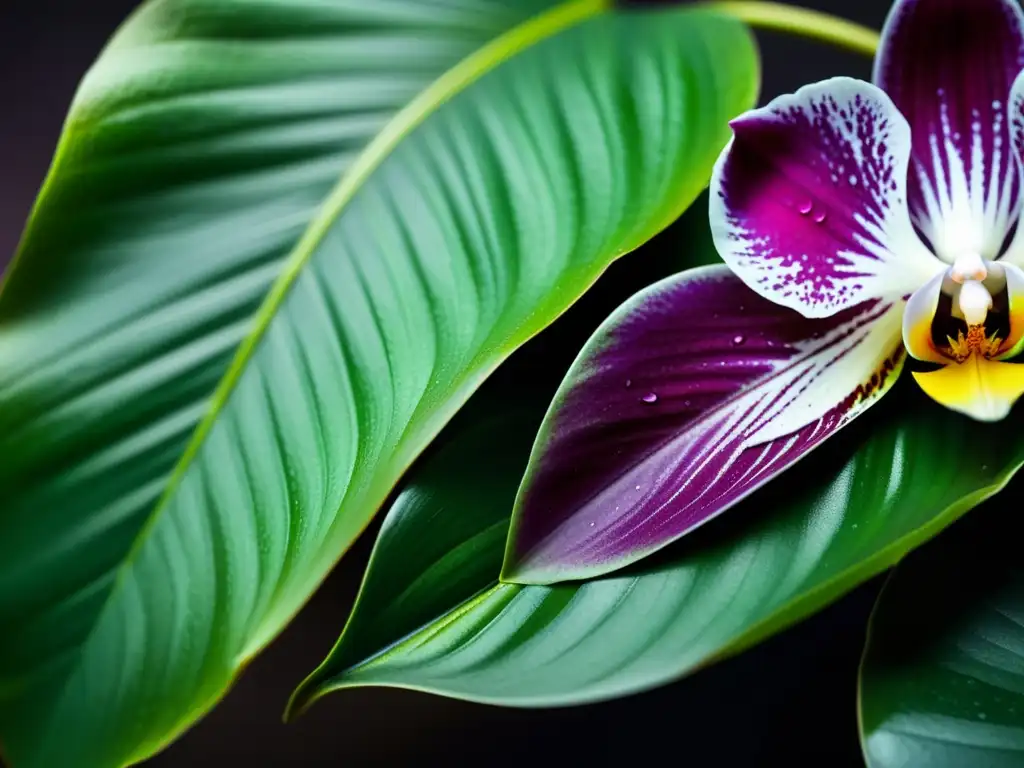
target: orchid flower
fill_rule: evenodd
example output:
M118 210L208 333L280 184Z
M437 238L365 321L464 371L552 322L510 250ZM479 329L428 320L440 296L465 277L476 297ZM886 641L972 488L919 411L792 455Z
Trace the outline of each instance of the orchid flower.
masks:
M871 406L893 385L909 354L918 361L913 376L932 399L981 421L1001 420L1024 389L1024 366L1004 362L1024 346L1024 235L1021 231L1024 113L1024 18L1015 0L897 0L887 20L871 83L843 77L815 83L741 116L712 176L710 214L715 243L726 264L682 273L640 292L608 319L576 359L545 419L516 503L503 578L526 584L599 576L642 558L716 516L787 468Z
M942 404L982 421L1001 420L1024 390L1024 366L1000 362L1019 353L1024 336L1024 235L1015 234L1021 210L1021 145L1024 128L1024 36L1021 12L1016 0L904 0L895 4L884 30L872 84L844 77L810 85L733 121L734 137L719 159L712 181L711 221L717 249L734 273L758 294L812 319L860 309L850 328L850 347L862 334L897 358L902 343L913 358L943 367L912 374L927 394ZM858 367L858 355L837 356L830 384L855 383L870 372ZM874 326L893 330L871 334Z

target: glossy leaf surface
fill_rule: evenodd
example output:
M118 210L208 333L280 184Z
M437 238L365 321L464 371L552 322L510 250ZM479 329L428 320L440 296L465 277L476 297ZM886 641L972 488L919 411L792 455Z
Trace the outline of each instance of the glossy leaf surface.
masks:
M635 247L671 221L698 194L727 135L726 120L750 105L756 92L756 59L749 34L737 23L702 11L602 15L599 2L572 3L518 26L445 74L379 135L333 191L282 266L280 222L297 238L313 204L305 187L293 194L275 182L323 172L307 140L334 156L330 120L313 126L266 115L294 102L285 54L300 68L340 58L358 70L364 48L398 64L418 48L376 36L385 23L360 4L259 2L265 13L234 14L223 4L191 0L151 5L125 28L81 93L77 117L0 303L0 405L2 469L0 738L15 766L108 766L139 759L158 749L216 701L245 663L282 628L369 520L400 474L474 388L508 353L563 311L615 257ZM470 28L501 26L464 2L374 5L385 15L418 12L425 25L454 14ZM344 100L327 77L312 75L296 86L313 115ZM372 39L332 46L329 31L345 21ZM147 163L181 172L154 192ZM271 273L281 273L253 321L250 310ZM242 345L212 398L209 389L238 340ZM228 241L252 258L215 259ZM238 169L235 179L208 179L206 168ZM380 96L381 77L370 77L360 93ZM711 57L722 46L734 52L724 64ZM277 170L259 174L246 164L264 162ZM262 206L231 208L262 194ZM200 425L182 454L184 437L201 417ZM66 212L61 228L41 224ZM410 20L409 37L424 37Z
M977 503L998 491L1024 460L1024 449L995 439L1000 431L934 407L911 386L899 386L884 401L833 441L723 517L674 546L614 576L579 584L527 586L478 582L479 595L464 602L468 585L460 581L448 595L450 611L410 635L405 621L361 600L339 645L297 693L295 710L333 689L367 685L400 686L472 700L518 706L566 705L613 697L670 681L747 647L814 612L893 563ZM411 481L417 497L434 499L418 511L419 526L464 525L468 518L492 525L493 513L480 511L483 503L511 508L510 482L497 485L489 497L454 504L453 481L438 483L445 470L435 468L422 476L436 494ZM409 552L380 540L367 579L387 579L373 572L398 568ZM457 464L446 469L462 478L474 465ZM492 567L497 569L501 554L491 550ZM372 643L378 652L357 661ZM961 448L955 457L947 449L950 444ZM1019 429L1023 413L1010 422ZM375 619L363 624L360 612Z
M900 768L904 766L1014 768L1024 765L1024 567L1021 560L1019 511L1013 488L901 564L883 590L872 619L868 645L862 665L860 704L864 752L870 768Z
M356 663L447 612L452 605L476 596L481 584L491 584L495 575L494 565L504 548L509 522L507 509L493 501L514 495L522 470L523 457L528 453L539 424L539 414L515 406L463 428L454 440L424 462L392 505L379 534L358 602L339 645L341 655L332 661L345 666Z

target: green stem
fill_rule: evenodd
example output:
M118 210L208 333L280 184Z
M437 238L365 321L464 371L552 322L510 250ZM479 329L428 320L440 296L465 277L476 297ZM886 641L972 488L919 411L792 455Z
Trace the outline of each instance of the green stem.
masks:
M837 45L868 56L874 56L878 47L880 36L875 30L825 13L779 3L738 0L734 1L706 2L707 7L735 17L753 27L786 32L811 38Z

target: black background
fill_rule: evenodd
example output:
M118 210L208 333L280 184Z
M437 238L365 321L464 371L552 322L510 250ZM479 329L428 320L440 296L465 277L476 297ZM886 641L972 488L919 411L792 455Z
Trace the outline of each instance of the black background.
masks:
M740 657L653 692L603 704L567 709L525 711L475 705L400 690L366 689L329 695L295 724L282 725L280 714L291 688L327 653L345 619L372 542L372 530L350 553L286 633L251 666L221 705L175 744L146 765L155 767L239 764L256 766L359 765L599 765L623 762L680 766L861 765L856 726L856 670L867 617L880 580L871 582L825 612ZM0 267L7 261L47 168L68 104L79 79L112 31L136 5L135 0L0 0ZM798 39L761 34L765 98L838 73L868 79L871 65L866 59ZM582 327L623 299L630 282L613 270L574 313ZM880 28L890 0L806 0L805 4ZM586 336L586 327L567 333Z

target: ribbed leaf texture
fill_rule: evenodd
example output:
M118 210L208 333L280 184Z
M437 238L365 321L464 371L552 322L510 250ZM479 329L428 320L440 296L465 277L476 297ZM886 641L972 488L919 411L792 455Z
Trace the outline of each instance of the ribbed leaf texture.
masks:
M423 563L454 563L469 546L496 569L502 558L501 544L486 537L501 507L511 517L515 482L526 466L529 451L489 453L471 431L422 466L389 512L354 612L337 646L297 692L293 713L334 689L372 685L400 686L470 700L516 706L572 705L619 696L671 681L745 649L818 610L891 565L975 505L999 491L1024 461L1024 451L1011 440L999 440L1000 426L981 425L935 407L907 381L846 431L844 439L831 441L727 514L664 551L612 576L586 582L546 586L499 584L481 577L472 585L445 568L426 568ZM423 608L438 612L433 620L422 623Z
M370 519L406 467L503 357L563 312L611 262L667 225L698 194L728 133L727 120L753 103L758 80L751 36L735 21L693 10L618 15L596 2L575 2L522 21L544 3L440 2L349 3L338 0L167 0L147 6L123 29L82 86L54 167L0 301L0 626L0 739L14 766L112 766L149 756L214 704L244 664L280 631ZM348 162L397 107L461 58L385 127L352 165Z

